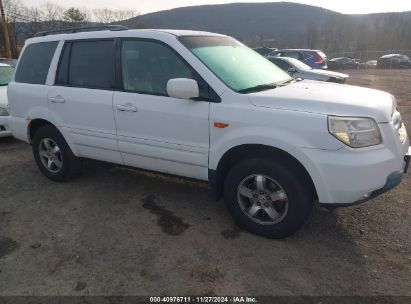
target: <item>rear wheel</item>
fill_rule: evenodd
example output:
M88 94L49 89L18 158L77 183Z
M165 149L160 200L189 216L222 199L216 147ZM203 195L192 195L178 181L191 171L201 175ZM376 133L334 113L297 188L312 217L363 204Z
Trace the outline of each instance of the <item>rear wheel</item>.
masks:
M76 176L80 170L80 161L72 152L70 148L61 134L56 128L50 125L46 125L38 129L34 135L33 140L33 154L36 162L41 172L51 180L59 182L66 181Z
M281 238L286 237L296 232L305 222L309 215L313 205L313 198L310 190L295 169L286 164L267 159L249 159L241 162L233 167L229 172L226 178L224 188L224 195L227 206L236 221L240 226L253 233L272 238Z

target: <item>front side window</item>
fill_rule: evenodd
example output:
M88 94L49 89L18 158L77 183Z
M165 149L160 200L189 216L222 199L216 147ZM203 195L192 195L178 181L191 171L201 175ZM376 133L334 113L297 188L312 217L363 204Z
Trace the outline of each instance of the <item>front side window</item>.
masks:
M11 81L14 69L10 66L5 65L5 66L0 65L0 86L2 86L9 85L7 84Z
M296 59L300 60L303 59L302 53L298 52L294 52L290 51L291 52L284 52L282 56L283 57L287 57Z
M234 39L228 37L206 36L183 36L178 40L184 45L195 55L218 77L228 86L232 89L241 93L249 92L252 88L265 89L269 89L269 86L286 82L292 79L289 75L273 64L265 58Z
M288 59L290 66L292 66L298 69L299 70L305 71L307 70L311 70L312 68L301 61L293 58L289 59Z
M26 47L23 53L18 66L15 77L15 82L34 84L45 84L52 59L58 43L56 40L51 42L46 42L31 44Z
M167 96L167 84L170 79L177 78L184 78L195 79L192 71L175 53L167 47L159 43L151 41L135 40L126 40L122 42L121 55L123 86L125 90L151 94Z

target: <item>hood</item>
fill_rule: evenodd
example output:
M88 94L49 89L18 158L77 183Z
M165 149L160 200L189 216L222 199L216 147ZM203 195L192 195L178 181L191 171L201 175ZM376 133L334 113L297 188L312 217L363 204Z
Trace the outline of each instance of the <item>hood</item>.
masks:
M260 107L275 108L296 111L310 112L330 115L345 116L373 117L379 123L391 121L391 116L397 106L394 97L390 94L382 91L354 86L305 80L299 82L295 82L288 85L270 90L248 94L251 103L256 106Z
M319 69L311 69L313 70L304 71L304 73L312 74L317 75L322 75L331 77L342 78L346 78L350 77L346 74L335 72L327 70Z
M6 107L8 105L7 92L7 86L0 86L0 106L2 107Z

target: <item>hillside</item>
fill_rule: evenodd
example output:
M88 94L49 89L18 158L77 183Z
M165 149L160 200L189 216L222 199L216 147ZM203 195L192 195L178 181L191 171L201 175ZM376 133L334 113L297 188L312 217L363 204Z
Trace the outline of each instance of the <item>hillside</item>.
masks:
M298 47L339 48L353 49L366 45L370 49L397 48L411 48L411 12L362 15L346 15L321 8L307 5L285 2L276 2L274 3L240 3L216 5L207 5L179 8L142 15L126 21L125 24L132 27L139 23L149 28L165 28L202 30L222 33L231 35L251 45L264 44L279 47Z

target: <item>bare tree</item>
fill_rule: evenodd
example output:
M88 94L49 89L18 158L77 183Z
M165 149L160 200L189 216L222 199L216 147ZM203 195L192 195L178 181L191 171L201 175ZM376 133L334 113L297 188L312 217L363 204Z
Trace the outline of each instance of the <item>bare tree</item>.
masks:
M20 0L4 0L4 4L6 12L9 31L10 31L11 41L12 56L17 58L19 47L18 42L22 34L21 26L19 26L19 22L24 21L24 7Z
M38 32L42 31L43 30L43 26L42 11L40 8L36 7L25 7L24 9L24 13L23 13L26 19L26 23L25 34L27 37L31 37Z
M45 23L48 30L54 29L60 25L62 20L63 16L64 9L60 6L49 2L42 7L42 14L43 14L42 18Z
M103 8L101 9L94 9L92 13L95 20L96 21L100 23L112 23L120 21L123 21L134 17L138 14L135 11L127 9L113 10L107 8Z

